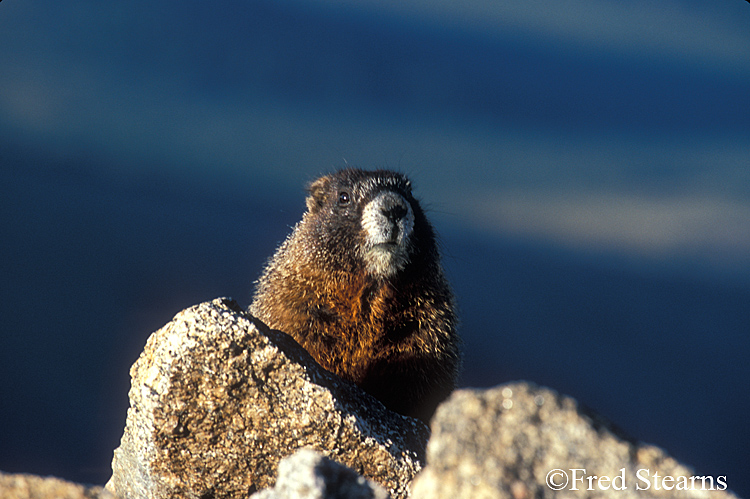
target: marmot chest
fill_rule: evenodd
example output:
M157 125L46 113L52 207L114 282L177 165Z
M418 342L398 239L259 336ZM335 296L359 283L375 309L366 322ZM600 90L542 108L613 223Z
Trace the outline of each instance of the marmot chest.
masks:
M367 286L348 288L349 292L333 293L325 297L310 310L311 328L306 347L324 367L344 377L356 382L366 373L372 363L388 355L390 351L399 347L415 329L403 302L399 300L394 289L387 285L371 285Z

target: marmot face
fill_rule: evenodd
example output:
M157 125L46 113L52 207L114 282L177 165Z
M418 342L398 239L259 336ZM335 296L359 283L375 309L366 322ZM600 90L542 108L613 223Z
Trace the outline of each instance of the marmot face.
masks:
M456 316L453 295L444 276L433 230L418 202L412 195L410 182L402 174L381 170L371 172L348 168L323 177L310 184L306 213L269 262L258 282L250 312L271 327L289 334L326 369L358 385L394 411L428 421L435 408L454 388L460 362L459 341L456 331Z
M351 270L355 270L358 265L363 264L366 272L375 278L387 278L404 269L411 257L415 216L410 182L402 175L384 171L366 172L355 170L344 170L336 175L323 177L310 186L310 196L307 200L308 216L321 230L316 232L330 254L340 254L343 246L348 248ZM352 243L356 249L351 251Z

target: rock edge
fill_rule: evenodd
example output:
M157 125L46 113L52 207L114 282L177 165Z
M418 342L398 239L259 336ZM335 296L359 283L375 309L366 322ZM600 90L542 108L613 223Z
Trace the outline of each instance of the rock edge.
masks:
M304 447L312 448L383 486L395 498L408 497L408 484L420 468L429 430L420 422L388 411L383 405L353 385L323 370L304 349L283 333L266 328L229 299L217 299L184 310L148 339L145 349L131 369L132 384L125 431L113 459L113 476L105 487L123 499L150 498L244 498L254 491L274 486L279 460Z

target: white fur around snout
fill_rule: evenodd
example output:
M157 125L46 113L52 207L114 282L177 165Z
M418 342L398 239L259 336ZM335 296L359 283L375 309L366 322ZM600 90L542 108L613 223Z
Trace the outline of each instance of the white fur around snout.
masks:
M361 224L366 234L363 255L368 271L372 274L380 276L390 276L403 269L408 262L410 238L414 225L414 215L410 203L399 194L391 191L386 191L379 194L364 207L361 220ZM405 215L396 221L390 220L386 214L395 207L400 207L406 211Z

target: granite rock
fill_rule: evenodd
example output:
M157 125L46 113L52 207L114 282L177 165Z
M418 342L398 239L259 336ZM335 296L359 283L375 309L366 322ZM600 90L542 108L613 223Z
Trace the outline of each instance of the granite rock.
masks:
M429 430L419 421L388 411L379 401L321 368L305 350L284 333L270 330L229 299L219 299L186 309L165 326L151 335L142 354L131 369L130 403L124 433L112 461L113 474L105 488L123 499L160 498L246 498L250 493L275 485L279 460L307 446L383 486L395 498L408 497L408 484L420 468Z
M388 499L388 493L380 486L362 477L353 470L327 458L321 454L310 449L302 449L281 461L278 468L278 476L274 489L265 489L253 495L250 499Z
M571 398L531 383L516 382L489 389L460 389L439 407L431 423L432 435L420 421L395 414L361 390L322 369L294 340L281 332L270 330L228 299L219 299L185 310L149 338L143 353L131 369L132 382L126 428L112 463L113 474L105 489L74 484L57 479L0 473L0 498L77 499L193 498L312 499L394 499L489 498L528 499L592 497L617 499L670 498L733 499L727 477L709 477L695 473L659 448L633 440Z
M53 477L43 477L27 474L12 474L0 472L0 498L5 499L116 499L100 486L89 486L73 483Z
M487 390L458 390L439 407L431 423L432 435L428 444L426 469L412 483L412 499L461 499L498 498L519 499L565 497L594 497L618 499L653 498L702 498L727 499L736 497L722 488L720 477L701 478L656 447L636 442L622 434L604 420L582 409L574 399L528 383L514 383ZM673 478L664 483L664 476Z

